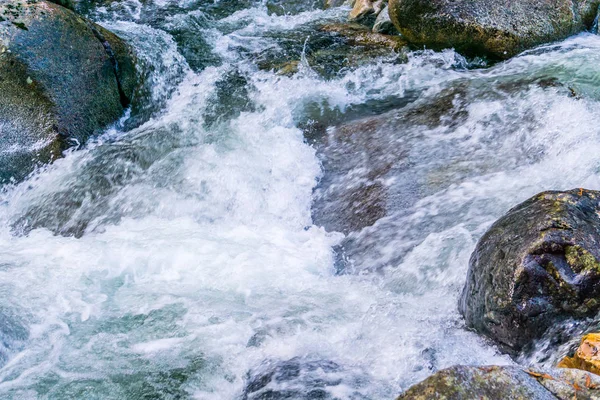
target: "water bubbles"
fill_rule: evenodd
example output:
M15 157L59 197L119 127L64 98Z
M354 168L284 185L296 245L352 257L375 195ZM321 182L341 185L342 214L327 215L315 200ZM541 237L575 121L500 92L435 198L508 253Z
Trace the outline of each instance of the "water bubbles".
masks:
M91 13L99 18L116 20L106 24L134 45L146 70L148 113L126 130L118 125L101 138L40 171L24 183L5 187L0 199L0 285L8 293L0 299L0 314L5 320L0 352L6 363L0 370L0 392L4 398L138 398L143 397L256 398L268 390L318 390L316 394L342 398L390 398L435 370L457 364L504 364L512 362L463 326L456 305L472 248L485 229L508 208L540 190L579 187L599 188L596 77L597 36L582 35L483 70L452 51L421 51L379 58L323 75L310 57L311 45L335 43L334 38L315 31L316 24L339 20L347 10L296 9L288 13L278 8L283 2L124 2L114 2ZM308 62L296 74L278 75L274 69L260 67L265 56L300 61ZM311 147L300 127L311 128ZM332 207L319 214L319 198Z

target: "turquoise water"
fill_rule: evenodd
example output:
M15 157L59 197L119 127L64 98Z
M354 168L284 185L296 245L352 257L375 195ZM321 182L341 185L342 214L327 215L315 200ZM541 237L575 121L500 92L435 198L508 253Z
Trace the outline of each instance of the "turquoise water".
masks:
M275 365L294 365L300 373L270 385L275 389L340 399L390 399L436 370L456 364L511 364L483 339L465 329L456 307L474 244L490 224L513 205L544 189L600 188L600 119L600 37L586 34L534 50L502 64L480 69L452 51L391 54L354 66L338 58L319 58L318 49L345 49L337 37L318 31L318 24L343 20L348 9L320 10L316 2L204 1L126 1L81 7L90 17L121 35L136 48L148 87L144 98L130 114L95 141L47 167L20 184L5 187L0 200L0 319L0 397L8 399L244 399L244 388ZM371 175L385 191L385 213L373 225L340 233L344 225L335 213L317 217L321 192L330 190L330 202ZM302 128L312 121L324 127L320 134L332 137L329 147L306 141ZM330 153L346 149L335 133L353 131L349 155L331 159ZM385 112L369 130L340 124ZM300 61L297 75L279 76L275 70L288 61ZM384 161L392 166L385 173L370 175ZM260 390L247 398L259 399Z

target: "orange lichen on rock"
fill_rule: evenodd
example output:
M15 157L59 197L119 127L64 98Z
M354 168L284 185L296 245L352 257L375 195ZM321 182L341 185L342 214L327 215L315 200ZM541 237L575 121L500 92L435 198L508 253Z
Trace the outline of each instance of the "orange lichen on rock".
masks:
M573 357L566 357L561 360L557 366L560 368L573 368L588 371L600 375L600 333L593 333L584 336L579 347Z

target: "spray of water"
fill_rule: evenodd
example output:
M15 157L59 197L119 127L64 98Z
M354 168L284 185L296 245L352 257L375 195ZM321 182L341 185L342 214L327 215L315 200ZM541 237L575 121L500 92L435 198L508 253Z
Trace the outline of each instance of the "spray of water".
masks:
M338 19L340 11L307 10L294 15L271 15L261 3L225 15L195 2L121 2L92 12L93 17L122 20L108 25L135 46L147 68L151 111L142 125L128 130L118 126L96 141L37 172L25 182L5 188L0 197L0 309L2 345L0 349L0 394L8 399L238 398L249 381L264 369L290 359L307 360L302 370L335 378L325 391L336 398L389 398L438 369L457 364L506 364L512 362L475 334L465 330L455 305L465 278L469 255L484 230L512 205L543 189L600 188L597 172L600 149L597 97L600 38L588 34L537 50L490 69L469 71L467 62L453 51L409 53L406 64L379 59L327 79L306 70L288 78L257 67L254 54L292 46L277 39L322 20ZM386 215L372 226L345 235L314 224L311 214L314 187L327 179L316 149L305 142L299 123L311 119L339 122L353 120L365 104L383 104L391 99L412 99L409 106L374 119L373 145L401 151L406 164L380 177L388 193ZM210 26L201 27L205 48L192 66L174 29L201 14L209 16ZM431 125L407 118L409 107L432 104L450 89L455 90L449 106L456 118ZM351 262L343 274L335 268L333 247L345 245ZM339 173L337 184L350 186L367 165L352 164L351 173ZM294 44L300 53L312 43L301 36ZM291 388L319 381L308 379L281 384Z

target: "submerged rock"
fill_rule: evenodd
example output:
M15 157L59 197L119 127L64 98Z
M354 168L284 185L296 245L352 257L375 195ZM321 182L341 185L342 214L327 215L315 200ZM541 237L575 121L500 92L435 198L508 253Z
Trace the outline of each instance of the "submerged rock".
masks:
M390 16L395 25L405 38L417 46L426 46L433 49L452 48L470 55L486 55L499 59L507 59L525 50L540 44L562 39L587 29L591 28L598 8L598 1L556 0L516 0L500 4L493 0L458 1L446 0L390 0L389 4Z
M356 45L367 46L375 48L386 48L391 50L400 51L407 45L406 40L399 36L387 35L373 32L363 25L349 23L351 24L328 24L321 27L321 31L335 33L341 36L347 40L349 44Z
M492 226L479 241L471 258L467 279L459 307L466 320L468 326L496 341L504 349L510 352L517 352L526 349L550 327L566 319L581 319L595 315L600 307L600 192L577 189L565 192L553 191L539 194L512 209Z
M277 33L276 40L285 51L278 49L264 51L257 55L256 63L260 69L273 71L283 75L292 75L302 69L309 70L327 78L331 78L348 69L353 69L363 65L379 62L391 63L402 62L406 59L406 42L401 37L374 33L366 26L354 23L330 23L307 29L302 29L289 33Z
M319 399L332 399L337 398L330 392L337 387L344 386L344 390L356 391L353 395L361 399L360 388L364 386L367 381L363 375L356 375L334 362L327 360L313 360L300 357L296 357L286 361L268 361L259 366L256 370L251 371L242 397L243 400L262 400L285 399L310 400Z
M503 138L519 137L525 123L528 128L535 129L536 120L487 124L494 112L483 118L474 114L471 106L485 100L493 104L508 103L530 91L543 91L569 96L570 89L557 80L534 76L505 78L492 75L489 79L475 80L457 80L437 91L426 92L407 90L401 98L391 97L358 106L349 106L343 113L329 112L323 113L319 107L309 117L314 121L302 127L309 142L314 145L323 167L323 174L314 192L312 208L313 221L327 230L342 232L347 235L341 244L338 273L359 273L397 267L413 249L431 235L455 226L457 215L466 211L448 206L433 219L435 223L415 224L412 216L419 209L418 202L431 196L442 196L452 186L476 180L478 176L506 170L508 164L516 169L519 163L536 163L539 152L505 147ZM483 121L487 127L482 140L490 146L482 153L465 152L464 147L452 144L453 138L466 128L471 129L473 121ZM493 152L499 157L493 158L485 155ZM529 115L529 109L525 108L522 115ZM489 215L483 214L481 219L487 221ZM439 137L441 141L431 140L432 136ZM457 291L463 283L457 281Z
M136 85L135 58L128 46L112 33L65 8L46 1L15 1L0 4L0 107L0 133L3 139L0 148L0 179L5 180L11 178L20 179L29 174L37 163L46 163L58 157L65 148L82 144L91 136L117 120L131 100Z
M490 366L486 367L455 366L438 372L420 383L413 386L400 396L397 400L432 400L436 399L453 400L481 399L548 400L596 399L600 398L600 377L579 370L554 370L546 372L540 371L525 370L515 367Z
M567 356L560 361L557 367L562 368L570 368L579 369L591 372L600 376L600 333L592 333L583 337L581 343L572 357Z
M347 234L360 231L375 224L379 220L399 208L405 208L414 203L420 194L419 184L414 173L409 173L410 166L413 162L411 158L411 142L422 137L422 127L438 127L458 124L466 118L467 114L465 110L466 88L460 85L442 91L435 98L415 101L415 93L409 93L400 101L389 104L394 110L377 115L346 122L318 133L314 143L325 173L315 191L312 211L314 222L330 231L338 231ZM401 177L407 173L406 180Z

